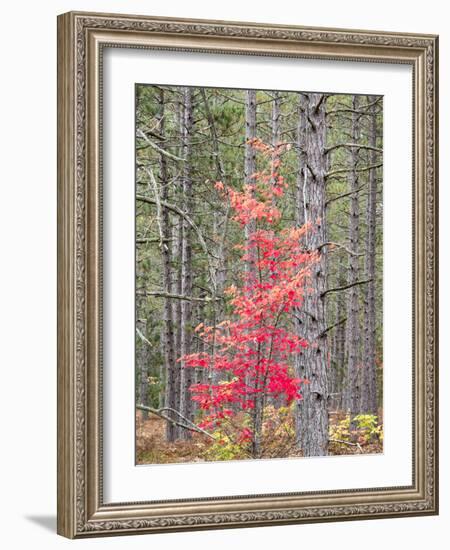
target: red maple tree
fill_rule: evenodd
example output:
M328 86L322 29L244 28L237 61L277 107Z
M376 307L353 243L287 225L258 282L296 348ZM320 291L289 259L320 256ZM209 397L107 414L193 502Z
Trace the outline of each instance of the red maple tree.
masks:
M190 354L181 358L185 368L202 368L208 371L208 382L193 384L190 388L193 399L204 413L200 426L205 429L219 427L225 419L235 418L244 412L250 421L242 422L236 433L236 443L248 445L254 457L261 456L261 436L264 419L264 410L269 398L288 404L301 398L301 385L307 381L296 377L292 365L294 356L307 346L307 342L292 331L292 314L301 308L308 281L311 266L318 258L317 253L308 251L303 243L310 226L280 228L281 212L276 203L284 196L287 184L279 172L280 154L284 146L271 147L256 139L250 143L268 162L268 169L252 174L252 183L238 191L218 181L215 186L224 201L229 201L233 215L232 219L243 227L251 227L244 244L237 247L241 252L241 259L247 267L241 276L242 282L239 288L233 285L224 290L232 309L231 317L216 326L199 325L195 330L210 348L208 352ZM222 373L217 377L213 376L213 372ZM212 383L219 377L220 382Z

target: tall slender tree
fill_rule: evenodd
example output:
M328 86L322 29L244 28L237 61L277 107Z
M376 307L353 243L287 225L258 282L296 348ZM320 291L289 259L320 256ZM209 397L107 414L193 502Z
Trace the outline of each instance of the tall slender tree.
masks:
M255 90L248 89L245 94L245 146L244 169L244 183L251 188L255 183L253 176L256 171L256 151L252 144L256 137L257 125L257 108L256 101L257 95ZM255 220L250 220L245 226L244 230L245 234L245 243L249 244L249 237L256 229ZM255 404L254 413L254 419L255 425L260 424L262 411L261 410L261 400L257 399ZM249 253L249 259L245 264L245 269L248 274L250 272L252 263L254 263L254 258L252 257L253 251Z
M346 405L352 418L360 412L361 384L360 351L359 289L356 284L359 279L359 251L360 215L358 185L358 152L356 147L350 147L348 153L350 160L350 169L348 175L350 198L349 242L352 252L349 256L348 271L348 284L351 285L348 291L347 337L348 347L347 380L347 394ZM352 111L351 134L352 143L357 145L359 138L360 116L358 112L359 102L359 97L355 95L352 100Z
M330 403L333 409L340 409L344 401L343 390L343 380L346 369L345 356L346 358L346 324L347 320L346 303L346 293L341 291L337 293L335 301L335 314L334 325L333 348L331 365L332 371L330 377L332 381L331 391L333 398ZM343 255L339 255L339 264L336 281L337 288L343 288L346 284L346 264Z
M148 405L148 385L149 363L150 356L149 351L149 344L146 335L146 329L145 306L146 299L142 296L138 296L136 303L136 365L138 380L138 402L145 405Z
M170 223L168 210L162 206L162 201L166 201L168 197L168 187L169 179L164 140L165 128L165 93L163 88L158 89L157 103L158 109L156 115L157 128L160 139L158 160L159 164L159 186L150 166L147 170L157 207L156 214L160 240L159 244L162 260L162 279L163 289L166 294L163 304L163 350L166 368L167 377L165 400L165 406L172 410L177 408L179 378L174 345L174 329L172 305L169 296L171 289L171 251L168 244L170 240ZM177 435L175 425L167 422L166 429L166 436L169 441L175 440Z
M364 364L361 403L362 411L373 414L377 414L377 388L375 355L376 331L376 306L375 301L376 275L375 271L376 259L376 229L377 181L377 168L372 168L369 172L368 186L367 219L365 270L368 281L366 292L364 354ZM377 106L375 97L369 95L368 100L371 105L369 120L369 145L373 148L369 152L369 164L375 167L377 158L376 148L377 144Z
M325 95L313 93L307 95L303 106L306 126L304 179L303 192L304 221L311 227L307 237L307 247L312 250L321 250L320 259L312 268L311 292L305 296L304 309L304 323L298 324L299 333L310 343L300 359L300 376L309 381L304 387L298 411L299 417L298 421L300 445L304 456L322 456L328 454L328 376L327 372L328 358L328 348L325 294L327 275L327 249L323 246L327 239L325 208L325 183L328 166L326 150L326 130Z
M184 213L188 216L192 215L192 199L193 192L192 185L191 162L192 149L191 145L193 124L192 88L186 87L183 91L183 112L184 110L182 141L183 145L183 199ZM192 227L184 216L182 226L183 235L182 248L182 266L181 277L182 295L186 297L191 296L193 287L192 278ZM191 353L192 329L192 302L184 298L181 305L181 351L183 357ZM179 407L181 415L185 418L192 420L192 402L190 398L189 388L192 383L192 370L185 368L185 363L181 360L180 393L180 402ZM190 431L181 429L178 436L183 439L190 436Z

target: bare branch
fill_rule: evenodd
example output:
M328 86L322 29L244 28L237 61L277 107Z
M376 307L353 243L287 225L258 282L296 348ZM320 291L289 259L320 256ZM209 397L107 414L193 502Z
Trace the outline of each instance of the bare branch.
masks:
M347 321L347 317L341 319L332 325L323 330L319 336L319 338L323 337L324 336L330 331L334 328L342 324L346 321ZM332 395L340 395L338 394L329 394Z
M138 294L142 295L160 297L182 300L187 301L204 302L208 302L219 301L225 299L222 297L214 297L216 298L208 297L201 297L189 296L178 294L161 291L144 291L142 292L138 292Z
M143 238L136 238L136 244L155 243L161 243L161 239L159 238L145 237L141 237ZM170 242L174 239L166 238L164 238L163 241L165 243Z
M321 105L323 102L328 96L325 94L321 94L319 100L314 108L316 114L317 112L318 114Z
M382 164L384 163L378 163L378 164L366 166L367 167L353 169L353 168L338 169L327 173L325 176L326 178L333 177L338 174L350 172L350 171L361 172L367 171L378 168L384 165Z
M187 221L197 235L200 244L204 251L206 255L209 266L209 272L212 283L215 289L216 286L216 281L214 272L210 265L209 257L217 259L209 250L204 239L202 234L199 228L195 223L185 212L175 205L162 200L159 200L160 205L174 213L178 215ZM156 205L155 199L141 195L136 195L136 200L147 203L151 204Z
M329 442L334 442L336 443L345 444L350 446L354 446L358 448L360 452L362 452L362 448L360 444L358 443L354 443L343 440L332 438L334 439L329 439Z
M364 115L370 114L369 109L379 103L383 98L380 96L372 102L361 105L359 109L355 110L350 108L340 108L331 110L326 113L327 117L329 115L341 113L354 113Z
M348 192L329 198L325 203L326 208L329 204L333 202L354 194L357 193L366 187L366 183L355 190L352 190Z
M162 213L161 202L157 184L156 180L154 176L153 172L149 166L144 168L150 179L151 185L154 195L155 199L156 211L156 218L160 239L160 247L162 250L164 246L167 251L167 246L164 242L164 234L162 226Z
M245 105L245 101L242 101L236 98L227 95L220 90L216 90L217 95L223 97L228 100L242 105Z
M140 404L136 404L136 409L142 410L153 414L165 420L173 425L181 427L185 429L205 435L211 439L215 440L214 436L209 433L192 422L176 410L169 407L165 407L160 409L157 409ZM167 411L175 414L183 420L183 422L181 422L171 418L165 414L163 414Z
M158 146L155 142L151 141L148 137L142 130L138 129L137 131L137 135L141 138L145 140L148 145L157 151L161 154L162 154L173 160L180 161L185 161L185 159L176 156L162 148Z
M369 283L373 281L372 277L371 279L362 280L357 282L340 287L339 287L328 289L321 294L321 298L324 298L327 294L344 290L346 290L355 286L361 285Z
M152 343L148 340L140 330L137 326L136 328L136 331L141 340L145 343L151 347L154 347Z
M382 153L384 149L380 148L356 143L340 143L332 146L328 147L325 149L325 153L328 153L338 148L344 147L349 148L365 149Z
M364 253L358 253L351 250L345 246L339 243L329 241L331 242L327 242L323 243L317 247L318 252L319 251L326 246L337 247L344 250L349 254L353 256L364 256Z

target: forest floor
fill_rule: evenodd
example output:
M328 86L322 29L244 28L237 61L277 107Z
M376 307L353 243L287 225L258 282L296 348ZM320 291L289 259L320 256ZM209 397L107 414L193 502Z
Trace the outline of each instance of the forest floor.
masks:
M173 442L167 442L165 438L165 421L153 416L144 420L138 413L136 420L137 443L136 448L136 464L192 463L209 461L205 456L212 443L208 437L198 433L192 433L190 439L186 441L180 440ZM383 452L383 445L381 441L351 444L338 441L330 441L329 450L330 455L374 454ZM343 414L333 415L331 422L336 426L345 415ZM303 456L301 451L294 450L282 458Z
M191 438L186 441L178 440L174 442L170 442L166 441L165 436L166 423L163 419L152 417L146 420L137 419L137 464L202 462L206 461L202 457L210 444L209 439L201 434L193 433Z

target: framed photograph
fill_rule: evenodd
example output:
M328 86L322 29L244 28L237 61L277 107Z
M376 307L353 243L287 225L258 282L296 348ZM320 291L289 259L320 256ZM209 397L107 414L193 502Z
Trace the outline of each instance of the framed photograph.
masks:
M427 35L71 12L58 17L58 533L71 538L95 536L438 514L437 196L438 37Z

